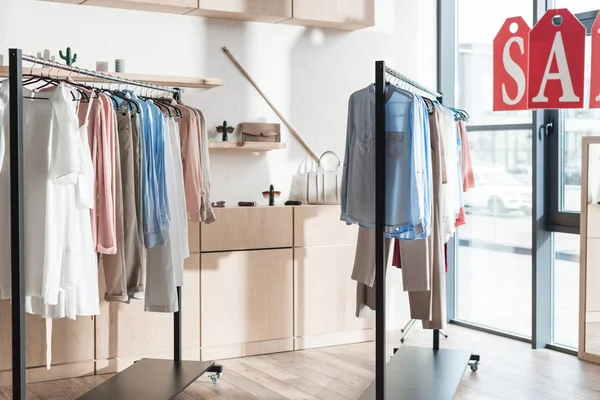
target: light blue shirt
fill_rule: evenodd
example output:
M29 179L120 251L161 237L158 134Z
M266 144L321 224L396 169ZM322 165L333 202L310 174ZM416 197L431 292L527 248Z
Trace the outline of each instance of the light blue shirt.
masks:
M148 104L137 97L135 93L131 91L127 91L132 100L136 102L140 109L140 131L142 163L142 214L143 222L144 242L145 248L153 248L164 244L165 239L159 214L160 207L158 185L155 169L154 130L154 121L153 112Z
M386 112L386 233L405 239L414 239L427 236L430 231L431 208L426 206L431 203L431 170L430 166L428 119L426 108L423 101L410 93L396 90L394 86L388 86ZM341 220L350 224L355 223L369 229L375 229L375 91L372 85L353 94L350 99L346 145L341 195Z
M154 171L157 185L158 201L157 206L158 216L160 223L161 231L168 231L170 226L170 211L167 191L166 180L165 155L165 117L161 110L150 100L147 103L152 111L153 119L153 141Z
M411 227L401 227L394 232L390 232L388 237L407 240L422 239L428 237L431 233L433 194L431 147L430 129L428 121L429 117L426 104L420 96L412 95L413 99L412 106L412 113L410 122L411 126L410 130L413 137L412 143L416 143L420 140L420 146L416 148L413 145L411 168L416 169L411 172L411 177L416 180L411 183L418 187L410 192L413 194L411 208L414 221L421 221L421 225Z

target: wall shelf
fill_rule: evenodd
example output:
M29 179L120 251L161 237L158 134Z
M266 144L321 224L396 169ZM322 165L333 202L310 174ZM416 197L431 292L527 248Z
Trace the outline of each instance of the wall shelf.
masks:
M286 144L281 142L235 142L231 141L227 142L217 141L209 141L209 149L235 150L254 151L266 151L282 149L286 149Z
M224 85L224 80L220 78L186 77L143 74L119 73L108 73L109 75L117 77L132 80L147 82L153 84L172 87L189 88L202 88L207 89L222 86ZM78 76L76 72L53 70L49 67L44 69L44 75L49 75L53 77L65 78L69 76L79 82L88 82L107 83L111 81L103 81L97 78L82 75ZM0 66L0 78L8 78L9 74L9 66ZM33 74L40 75L42 68L33 68ZM23 67L23 74L29 74L32 69L28 67Z

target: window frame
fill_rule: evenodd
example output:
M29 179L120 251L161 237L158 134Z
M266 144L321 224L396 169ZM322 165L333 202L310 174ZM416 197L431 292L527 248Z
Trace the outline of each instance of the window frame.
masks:
M532 334L531 339L470 323L456 320L457 302L457 250L458 240L452 239L448 244L449 271L447 275L447 289L448 321L455 324L514 339L529 342L534 349L546 348L573 355L577 352L553 343L554 323L553 292L554 284L553 278L554 247L553 232L579 233L579 213L567 212L559 212L559 191L560 187L559 164L561 153L560 135L554 134L563 122L558 110L533 110L531 124L516 124L469 126L468 131L531 130L532 150L533 196L531 252L532 284ZM445 94L444 101L446 105L454 105L456 101L458 75L457 74L458 46L457 32L458 0L437 0L438 18L438 89ZM554 0L533 0L533 20L534 24L552 7ZM590 31L598 11L575 14ZM545 129L551 121L553 129Z
M555 232L575 234L580 234L580 212L570 212L561 210L561 195L562 181L563 177L561 173L563 142L564 136L560 132L564 132L565 124L565 119L563 113L556 109L552 109L543 111L543 124L538 127L538 134L541 135L545 134L547 138L546 143L546 154L545 173L546 193L544 197L546 212L546 229L551 232ZM600 10L579 13L575 15L586 28L588 37L590 36L592 26Z

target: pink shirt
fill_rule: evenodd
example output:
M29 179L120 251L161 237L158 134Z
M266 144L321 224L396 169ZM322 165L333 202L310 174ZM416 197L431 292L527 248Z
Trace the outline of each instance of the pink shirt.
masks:
M465 123L463 121L459 121L459 133L461 141L460 161L461 167L463 186L463 193L475 187L475 183L473 171L466 127ZM458 217L455 223L455 227L461 226L466 224L466 217L464 207L461 207Z
M91 217L92 233L97 252L107 254L116 254L115 176L115 149L116 127L116 116L112 107L112 100L102 93L93 101L88 122L88 136L94 169L95 183L94 191L95 195L94 207L91 211ZM79 103L78 114L81 126L84 122L89 103Z
M190 109L177 103L184 117L178 120L180 132L181 149L184 180L184 187L186 202L186 206L189 217L193 222L200 222L203 205L203 183L202 168L200 150L200 136L199 125L195 113Z

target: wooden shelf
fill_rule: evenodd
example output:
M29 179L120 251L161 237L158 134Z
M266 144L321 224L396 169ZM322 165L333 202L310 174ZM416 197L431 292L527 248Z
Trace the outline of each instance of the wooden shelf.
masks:
M113 73L108 74L120 78L145 82L153 84L172 87L189 88L205 88L205 89L217 87L224 85L224 80L220 78L184 77L142 74L118 73ZM59 79L69 77L79 82L90 82L107 83L111 81L104 81L93 77L80 75L78 76L76 72L52 70L49 67L44 69L44 75L50 72L50 76L54 77L58 75ZM7 78L9 75L9 66L0 66L0 78ZM23 73L28 75L31 71L30 67L23 67ZM33 68L33 74L39 75L42 68Z
M286 144L279 142L231 142L213 141L209 141L209 149L237 150L256 151L266 151L282 149L286 149Z

